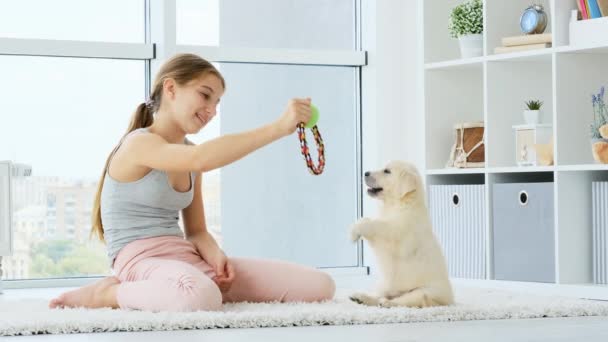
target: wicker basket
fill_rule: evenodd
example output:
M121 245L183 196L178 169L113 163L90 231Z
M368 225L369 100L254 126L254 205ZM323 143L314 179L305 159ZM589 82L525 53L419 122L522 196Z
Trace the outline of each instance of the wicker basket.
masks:
M455 134L455 142L451 149L450 158L446 166L448 167L467 168L485 167L484 124L483 122L475 122L473 123L459 123L454 126Z

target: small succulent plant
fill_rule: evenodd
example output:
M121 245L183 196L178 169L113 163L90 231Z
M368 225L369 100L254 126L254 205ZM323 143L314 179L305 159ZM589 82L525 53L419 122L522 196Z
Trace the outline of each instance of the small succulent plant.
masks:
M543 104L543 102L539 100L531 100L526 102L525 102L527 109L532 110L540 110L540 109Z

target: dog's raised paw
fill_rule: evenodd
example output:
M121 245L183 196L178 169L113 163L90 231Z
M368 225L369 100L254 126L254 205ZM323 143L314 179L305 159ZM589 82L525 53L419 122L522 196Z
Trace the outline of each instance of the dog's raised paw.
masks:
M361 237L360 233L358 231L354 226L350 231L350 240L353 242L357 242Z

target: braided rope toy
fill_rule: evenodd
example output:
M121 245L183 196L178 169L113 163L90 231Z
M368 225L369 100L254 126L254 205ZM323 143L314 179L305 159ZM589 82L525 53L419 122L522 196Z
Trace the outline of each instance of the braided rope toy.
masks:
M300 141L301 152L305 159L309 171L314 175L320 175L323 171L325 165L324 144L320 133L316 124L319 118L319 111L315 106L311 105L311 118L306 124L302 122L298 124L298 137ZM317 146L318 156L318 166L315 166L310 155L308 146L307 145L305 128L311 128Z

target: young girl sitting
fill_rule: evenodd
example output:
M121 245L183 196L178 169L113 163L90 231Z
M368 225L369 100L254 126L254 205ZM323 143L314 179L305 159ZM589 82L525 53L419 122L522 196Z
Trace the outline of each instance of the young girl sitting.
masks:
M114 274L90 285L63 294L49 302L50 308L73 307L97 308L101 307L124 308L154 311L179 311L218 310L224 302L251 301L319 301L333 298L335 284L329 275L313 268L281 261L247 258L227 258L206 228L201 189L202 173L225 166L274 141L293 133L300 122L307 122L310 117L310 99L291 99L284 113L274 122L250 131L222 136L196 146L186 139L186 134L196 134L215 116L218 104L225 90L225 81L217 69L209 62L193 54L179 54L167 61L160 69L148 101L139 105L132 119L127 132L107 159L93 207L93 232L105 243ZM180 209L184 225L183 233L178 224ZM247 227L242 227L245 235Z

